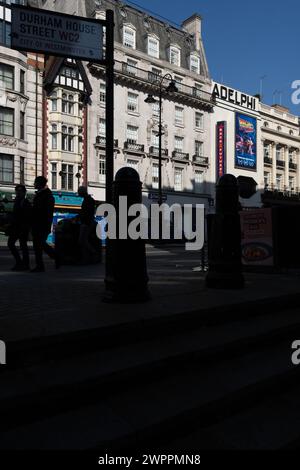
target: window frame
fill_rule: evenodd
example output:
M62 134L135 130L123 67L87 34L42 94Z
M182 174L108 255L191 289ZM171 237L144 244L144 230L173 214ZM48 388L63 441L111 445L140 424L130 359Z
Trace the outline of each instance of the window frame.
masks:
M156 36L152 35L148 35L147 38L147 52L149 56L155 58L159 59L160 55L160 42L158 38ZM156 44L156 48L150 47L150 44L152 40L154 45L155 44ZM151 53L151 49L152 51L154 53Z
M0 183L5 184L13 184L14 182L14 174L15 170L14 165L15 167L14 155L2 153L0 153ZM11 168L11 179L7 179L3 178L4 173L4 169L2 163L3 162L2 157L8 157L8 160L12 163ZM5 169L6 171L8 170L6 169Z
M134 50L136 49L136 29L131 25L123 25L123 46ZM126 31L132 33L133 40L132 41L132 46L128 40L126 44ZM128 36L127 37L128 39Z

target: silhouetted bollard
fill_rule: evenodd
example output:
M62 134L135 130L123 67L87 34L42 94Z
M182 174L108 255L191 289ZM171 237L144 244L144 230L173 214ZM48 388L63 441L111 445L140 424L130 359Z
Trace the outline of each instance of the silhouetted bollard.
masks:
M149 299L148 280L146 260L145 241L141 239L133 240L127 235L127 239L119 239L119 196L127 196L127 202L128 210L132 204L140 204L142 201L142 183L140 182L139 175L133 168L126 167L121 169L117 172L113 186L113 201L116 211L117 221L116 225L117 231L117 240L109 240L110 249L109 270L109 276L107 276L105 281L106 287L106 296L103 301L131 303L145 301ZM130 223L135 217L127 217L127 228Z
M208 288L223 289L240 289L244 287L244 278L242 272L241 249L241 234L239 210L239 192L237 180L233 175L228 174L221 177L217 183L216 192L216 214L212 217L209 241L209 270L206 279L206 284Z

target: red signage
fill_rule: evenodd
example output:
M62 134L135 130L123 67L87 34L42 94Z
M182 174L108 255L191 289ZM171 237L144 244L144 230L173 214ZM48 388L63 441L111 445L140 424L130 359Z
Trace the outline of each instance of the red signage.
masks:
M216 133L216 172L217 180L226 173L226 123L225 121L221 121L217 123L216 128L217 132Z

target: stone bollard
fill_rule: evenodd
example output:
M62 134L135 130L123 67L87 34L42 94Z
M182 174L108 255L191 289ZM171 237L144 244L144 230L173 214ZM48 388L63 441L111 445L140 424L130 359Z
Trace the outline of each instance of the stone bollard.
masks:
M228 174L221 177L217 183L216 192L216 214L212 217L209 241L209 270L206 279L206 285L209 288L222 289L240 289L244 287L244 278L242 272L241 249L241 234L239 210L239 190L237 180L233 175Z
M109 252L109 259L108 274L105 281L106 289L106 295L104 301L127 303L143 302L149 299L148 280L146 261L145 240L140 239L136 240L132 240L127 235L127 239L121 239L118 237L119 229L119 196L127 196L127 203L128 209L132 204L142 204L142 183L140 182L139 175L134 169L126 167L121 169L117 172L113 186L113 203L116 210L117 222L116 220L117 236L117 240L108 240ZM128 217L127 222L127 228L133 218Z

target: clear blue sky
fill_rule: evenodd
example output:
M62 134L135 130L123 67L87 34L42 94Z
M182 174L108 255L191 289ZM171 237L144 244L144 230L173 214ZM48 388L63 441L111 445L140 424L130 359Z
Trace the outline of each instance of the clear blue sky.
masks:
M254 0L248 1L230 0L133 0L133 2L166 18L178 24L184 19L196 12L201 14L203 18L202 33L211 76L216 80L251 94L260 93L260 77L266 75L263 92L265 102L272 105L274 91L279 89L282 93L282 104L290 108L293 113L300 115L300 106L293 105L291 101L291 83L295 80L300 80L300 4L299 0L274 1L270 0ZM275 101L279 103L279 94L275 94Z

